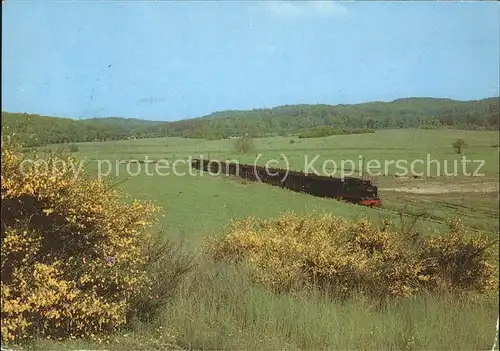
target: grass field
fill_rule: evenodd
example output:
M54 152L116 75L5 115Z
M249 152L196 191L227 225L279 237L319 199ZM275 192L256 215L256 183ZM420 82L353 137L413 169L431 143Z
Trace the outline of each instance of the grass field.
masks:
M220 230L230 218L254 214L258 216L274 215L288 209L298 211L329 211L344 216L356 216L367 215L372 218L392 216L392 214L339 203L329 199L321 199L271 187L264 184L251 184L196 172L194 175L174 176L174 169L180 173L188 173L186 162L173 165L173 161L193 157L237 160L242 163L257 163L262 165L271 160L276 160L278 167L288 167L294 170L303 170L317 157L312 165L319 173L323 173L322 166L325 162L331 166L330 160L336 161L339 168L326 170L327 174L340 175L340 166L343 159L359 163L360 155L365 156L365 164L372 159L384 165L384 160L407 160L409 166L413 160L427 160L427 154L440 163L442 174L446 159L451 174L454 161L459 161L464 156L471 160L484 160L479 176L463 175L461 169L462 163L457 163L459 171L456 176L437 176L437 166L431 167L430 173L425 175L427 166L416 163L414 173L407 165L407 171L413 174L425 173L416 179L408 175L394 178L396 172L405 173L393 165L388 165L388 176L374 168L371 174L382 174L369 177L379 186L379 194L387 210L398 211L406 207L406 211L418 213L439 222L459 214L470 228L498 232L498 193L499 163L498 134L494 132L409 130L405 131L381 131L374 134L339 136L309 139L299 139L279 137L255 140L255 150L248 154L239 154L234 151L234 140L211 141L177 138L134 140L100 143L79 143L79 155L87 157L91 161L89 168L94 171L98 169L97 160L109 160L110 166L106 161L101 162L100 171L120 181L137 172L121 187L135 196L158 201L166 210L165 227L172 233L187 233L191 241L210 230ZM126 165L117 163L121 160L146 160L166 160L171 167L155 169L155 164ZM460 137L468 143L463 155L457 155L450 144ZM481 162L468 162L466 171L472 175ZM185 221L195 215L197 220ZM436 222L429 222L429 226L435 226ZM357 170L354 175L362 174ZM351 171L344 171L348 176Z
M157 201L165 209L161 221L167 236L184 239L189 250L196 252L205 236L222 233L230 219L248 216L268 217L292 210L299 213L326 212L349 218L367 217L377 222L387 217L398 221L397 211L423 215L417 226L424 231L443 228L445 219L459 215L470 230L485 230L498 237L498 202L499 156L497 132L403 130L399 131L380 131L373 134L337 136L311 139L280 137L255 140L255 150L246 155L235 153L233 146L234 140L209 141L177 138L150 139L78 144L78 156L89 159L89 171L95 175L99 168L120 184L116 185L133 197ZM138 326L127 335L117 335L113 345L106 345L105 349L123 349L134 347L150 349L159 345L196 349L483 349L492 347L498 310L498 296L492 296L456 299L448 296L424 296L397 304L392 303L376 308L360 297L343 303L330 300L313 292L298 296L276 296L250 283L244 275L232 268L209 264L201 259L199 267L185 282L155 326ZM198 173L191 175L154 175L156 163L134 165L120 164L120 160L142 159L175 161L201 156L222 159L236 159L242 163L253 163L258 158L259 165L276 158L279 166L301 171L317 154L316 169L322 173L322 161L361 160L361 156L367 160L426 160L427 154L441 163L461 160L463 155L472 160L485 160L481 170L484 176L441 176L431 169L431 173L415 177L410 175L394 176L399 170L393 166L370 178L378 185L383 209L371 209L284 190L259 183L250 183L222 176L218 177ZM56 344L39 341L33 345L38 348L87 347L80 341L69 344ZM456 154L450 144L458 138L464 139L468 146L461 155ZM188 167L178 162L176 171L187 172ZM416 172L426 171L426 166L421 164L414 168ZM468 164L466 170L473 173L477 164ZM334 171L330 162L326 173ZM132 173L139 173L123 182Z

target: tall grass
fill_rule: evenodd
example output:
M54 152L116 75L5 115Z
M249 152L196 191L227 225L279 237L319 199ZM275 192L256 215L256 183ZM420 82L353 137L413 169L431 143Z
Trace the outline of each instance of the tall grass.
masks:
M101 345L80 340L60 343L38 340L28 346L33 349L62 350L84 348L115 350L135 349L216 349L220 350L251 349L267 350L286 349L379 349L389 350L415 349L490 349L493 344L499 299L497 295L465 295L458 297L447 295L422 295L397 301L388 300L381 305L375 305L362 296L354 296L348 300L339 301L318 291L312 290L294 294L274 294L263 288L252 284L241 269L199 260L197 267L181 285L178 294L170 300L156 320L148 324L136 326L129 331L123 331L111 337L112 345Z
M491 347L494 336L496 317L498 313L498 297L494 295L481 297L465 296L458 298L445 295L421 296L396 302L388 301L378 308L360 295L344 301L337 301L314 290L293 295L276 295L253 285L237 269L207 264L204 269L197 271L183 286L180 294L165 311L162 320L165 325L174 325L178 330L177 345L190 349L325 349L483 349Z

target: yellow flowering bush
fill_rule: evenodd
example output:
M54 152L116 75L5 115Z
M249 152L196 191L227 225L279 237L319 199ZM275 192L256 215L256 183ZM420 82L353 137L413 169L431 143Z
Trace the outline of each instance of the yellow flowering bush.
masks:
M213 260L247 265L254 280L281 292L317 286L326 289L338 296L345 297L360 290L374 297L401 297L414 295L423 289L436 289L438 280L448 279L455 289L466 289L487 290L495 287L493 267L486 262L486 250L490 242L481 236L469 238L457 227L450 227L450 232L436 237L415 238L412 232L410 236L392 229L389 222L380 227L365 219L353 221L326 214L321 216L306 215L302 217L289 212L276 218L259 220L250 217L243 220L232 222L227 233L219 237L208 237L205 242L205 252Z
M498 266L494 265L494 257L498 258L498 249L497 244L498 240L493 241L487 237L479 235L470 235L463 227L459 218L455 218L448 221L450 230L447 235L435 236L430 238L424 242L421 257L426 263L425 268L426 273L430 278L426 285L434 288L438 287L450 290L470 290L487 291L494 287L498 287Z
M147 229L156 222L154 214L160 209L149 203L136 201L129 203L123 202L120 194L101 181L77 176L68 165L78 162L75 158L64 153L55 153L42 159L34 156L41 163L23 162L23 155L10 137L2 136L1 199L2 203L1 216L1 332L3 341L16 341L36 336L54 338L96 337L125 324L138 307L138 300L143 304L145 297L154 299L156 280L149 274L155 241Z

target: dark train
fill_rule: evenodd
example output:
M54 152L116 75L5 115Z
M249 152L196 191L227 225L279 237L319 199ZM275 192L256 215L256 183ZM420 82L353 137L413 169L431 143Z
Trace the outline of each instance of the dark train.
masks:
M260 166L249 165L218 161L214 160L195 159L191 162L193 168L216 174L220 174L237 176L252 181L260 181L264 183L289 189L294 191L307 193L314 196L332 198L366 206L381 206L381 201L378 196L378 188L371 181L353 177L337 178L299 172L280 169L267 168Z

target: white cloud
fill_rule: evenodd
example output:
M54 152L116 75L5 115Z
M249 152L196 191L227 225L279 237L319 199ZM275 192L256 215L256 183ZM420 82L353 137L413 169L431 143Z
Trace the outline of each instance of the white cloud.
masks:
M347 15L348 11L346 7L339 3L331 0L324 1L267 1L263 3L264 8L271 13L279 16L293 18L308 15L317 15L325 17L343 17Z

